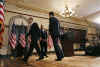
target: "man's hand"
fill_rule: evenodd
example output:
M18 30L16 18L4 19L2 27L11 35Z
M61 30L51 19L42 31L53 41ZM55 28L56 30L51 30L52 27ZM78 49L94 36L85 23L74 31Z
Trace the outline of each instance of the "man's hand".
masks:
M40 42L42 39L42 37L40 37Z
M37 41L39 48L41 48L40 45L40 40Z

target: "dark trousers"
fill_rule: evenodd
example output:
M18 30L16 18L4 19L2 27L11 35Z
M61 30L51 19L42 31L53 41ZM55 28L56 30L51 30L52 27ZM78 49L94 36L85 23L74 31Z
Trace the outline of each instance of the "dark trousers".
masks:
M63 40L59 41L61 42L63 53L64 51L64 41Z
M63 53L64 51L64 35L60 35L60 40L62 47Z
M28 44L28 38L26 38L26 45L24 51L24 56L26 56L29 51L29 45L31 44Z
M44 56L47 56L47 42L42 40L40 43L41 47L41 53L40 58L44 58Z
M53 39L53 43L56 54L57 58L60 59L64 57L64 55L63 51L60 47L58 43L59 37L56 37L51 35L52 39Z
M11 53L12 51L11 56L16 57L17 57L17 56L16 52L17 53L16 49L12 49L11 47Z
M18 44L16 47L16 57L22 57L24 54L24 48L20 45L22 44Z
M25 57L24 55L24 59L26 62L31 54L32 56L33 49L35 48L39 56L40 56L40 49L37 43L37 40L33 40L30 45L30 47L29 51L26 55Z
M11 56L18 57L22 57L24 53L24 48L21 48L23 47L19 44L18 43L15 49L11 49L12 53Z
M29 51L29 48L27 43L24 49L24 56L26 56Z

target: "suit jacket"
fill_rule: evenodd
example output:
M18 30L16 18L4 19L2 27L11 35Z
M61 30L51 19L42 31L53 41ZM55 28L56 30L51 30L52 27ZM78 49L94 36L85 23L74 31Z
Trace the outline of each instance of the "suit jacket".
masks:
M42 30L41 31L41 35L42 39L47 39L47 32Z
M54 17L50 17L49 20L49 31L50 35L58 37L60 34L60 25L58 19Z
M40 31L41 33L40 29L37 30L31 26L31 27L28 34L27 33L26 37L29 35L31 35L31 40L39 40L40 38L40 34L41 36Z

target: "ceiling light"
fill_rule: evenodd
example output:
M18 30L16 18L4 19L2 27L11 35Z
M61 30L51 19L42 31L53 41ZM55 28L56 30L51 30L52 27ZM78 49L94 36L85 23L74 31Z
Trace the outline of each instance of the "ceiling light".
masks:
M69 9L66 5L65 7L61 14L63 17L69 17L73 16L74 13L75 15L75 11L73 11L70 7Z
M100 17L98 17L93 21L97 24L100 24Z

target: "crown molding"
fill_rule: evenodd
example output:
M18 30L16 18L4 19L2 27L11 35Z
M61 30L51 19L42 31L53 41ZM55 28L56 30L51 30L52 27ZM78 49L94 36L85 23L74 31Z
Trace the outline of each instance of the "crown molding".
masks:
M32 6L27 5L19 1L16 3L17 0L14 1L16 2L10 1L9 2L8 0L7 5L11 4L17 6L15 7L22 8L28 10L30 10L42 13L47 14L52 10L46 9L44 9ZM55 15L61 18L64 18L60 15L59 14L59 13L55 12Z
M12 1L14 0L8 0L9 1L5 3L8 5L11 4L17 6L15 7L22 8L28 10L30 10L42 13L47 14L51 11L48 9L43 9L36 7L27 5L27 4L22 3L23 0L21 0L21 2L17 0ZM71 19L77 22L81 22L84 21L83 18L79 19L81 18L73 17L68 17ZM55 15L61 18L67 19L63 17L59 14L60 13L55 12ZM17 3L16 4L16 2L17 2ZM85 20L85 22L86 22L86 21Z

